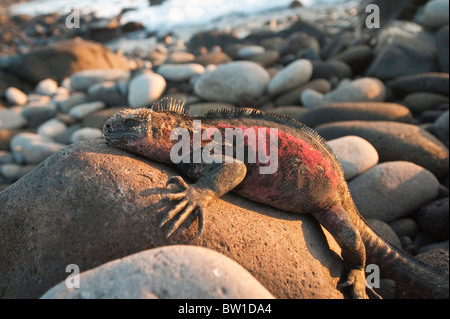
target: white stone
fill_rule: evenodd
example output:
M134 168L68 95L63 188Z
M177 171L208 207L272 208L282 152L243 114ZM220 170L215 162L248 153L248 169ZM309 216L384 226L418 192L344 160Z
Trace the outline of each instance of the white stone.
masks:
M0 129L15 129L24 127L27 123L27 120L20 114L12 110L8 109L0 109Z
M12 104L17 105L23 105L27 103L28 99L27 95L25 93L18 89L14 87L9 87L5 92L6 99Z
M128 89L128 102L130 107L134 108L138 108L142 107L149 106L153 103L162 95L166 88L166 82L164 78L160 75L155 73L145 73L135 77L130 81Z
M256 45L248 45L243 47L237 52L237 56L242 59L248 59L252 57L263 53L266 51L264 47Z
M165 64L161 65L158 69L158 73L163 76L166 80L171 81L184 81L189 80L192 76L203 73L205 69L203 65L192 63L188 63L186 64Z
M268 88L268 93L272 95L276 95L290 90L291 89L297 88L307 83L311 78L313 72L313 68L312 63L308 60L304 59L300 59L293 62L288 65L275 75L270 82Z
M337 88L331 92L325 95L323 103L327 104L343 102L384 102L386 98L386 87L383 82L376 78L365 77L353 81L347 80L343 80Z
M38 134L30 133L18 133L11 141L11 149L15 159L17 163L36 164L41 162L51 155L66 147L66 145L53 142L52 140L46 137L42 136Z
M35 89L37 93L43 95L48 96L52 96L56 94L58 90L58 83L52 79L44 79L46 80L41 80L37 85Z
M449 24L449 0L434 0L429 2L425 5L424 12L424 24L429 26L438 28Z
M86 70L77 72L71 75L70 80L70 86L72 90L76 90L83 91L88 89L92 85L100 82L111 81L118 81L120 80L125 81L129 81L130 73L131 72L117 69L106 69L104 70Z
M78 105L75 106L70 109L69 113L73 118L78 119L82 119L88 115L97 111L105 108L105 103L101 101L97 101L95 102L91 102Z
M264 93L270 80L269 74L263 67L256 63L248 61L238 61L220 65L214 70L206 72L199 76L194 83L194 92L205 100L212 101L235 103L243 96L254 97L259 97Z
M304 90L300 93L300 100L303 106L307 107L308 108L314 108L323 104L324 96L325 95L315 90L309 88Z
M66 124L55 118L53 118L43 123L38 127L37 132L40 135L51 138L63 133L67 128Z
M345 180L348 181L357 176L363 173L378 164L379 156L377 151L369 142L362 138L357 136L347 136L340 138L326 142L330 147L341 163L344 173Z
M88 141L96 139L102 138L103 134L103 133L100 129L94 128L85 127L78 130L72 133L70 140L73 143L75 143L83 141Z

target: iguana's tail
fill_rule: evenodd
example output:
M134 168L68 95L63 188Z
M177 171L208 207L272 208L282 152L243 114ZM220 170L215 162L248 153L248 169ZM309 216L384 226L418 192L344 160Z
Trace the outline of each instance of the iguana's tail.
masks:
M366 264L376 264L380 269L380 274L382 278L388 278L396 282L397 297L419 298L430 299L449 299L449 275L443 271L434 268L421 262L406 252L390 243L377 234L367 223L358 211L354 203L352 203L355 213L352 217L354 223L359 231L366 248Z

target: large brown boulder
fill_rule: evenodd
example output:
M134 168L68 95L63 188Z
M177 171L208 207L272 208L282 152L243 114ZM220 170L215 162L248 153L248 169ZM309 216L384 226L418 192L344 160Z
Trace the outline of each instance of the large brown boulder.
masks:
M37 298L53 286L67 279L66 267L70 264L77 264L82 272L119 258L152 248L178 244L201 246L223 254L240 264L277 298L343 298L342 293L335 288L343 275L343 264L336 244L310 216L284 212L229 194L213 202L205 212L205 222L202 234L196 239L197 222L192 215L172 238L165 239L169 226L158 228L165 212L155 212L151 206L160 199L160 193L167 191L165 186L168 176L178 175L170 168L106 145L103 140L74 144L51 156L24 177L0 194L0 298Z
M130 65L125 57L115 54L108 49L97 42L84 40L80 38L73 39L60 42L50 47L40 49L24 55L19 55L10 59L7 68L9 72L31 82L36 83L44 79L51 78L60 81L78 71L94 69L113 69L130 70Z

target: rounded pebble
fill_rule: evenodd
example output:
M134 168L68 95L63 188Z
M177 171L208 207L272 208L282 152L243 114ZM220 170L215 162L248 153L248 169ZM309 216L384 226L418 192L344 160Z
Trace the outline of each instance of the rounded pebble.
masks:
M432 173L420 166L407 162L398 161L396 162L389 162L380 164L376 166L349 182L349 187L354 201L361 214L367 219L377 219L388 222L405 216L427 203L436 198L439 192L439 182Z
M18 163L37 164L41 162L51 155L66 147L66 145L53 142L52 140L46 137L37 134L29 133L20 133L12 138L11 143L11 149L15 159Z
M246 61L238 61L220 65L212 71L206 72L198 77L194 84L194 92L201 97L207 100L214 101L220 101L232 103L238 102L243 96L254 97L258 97L264 93L270 80L270 77L267 71L257 63Z
M6 99L12 104L17 105L23 105L27 103L28 99L27 95L25 93L18 89L14 87L10 87L6 89L5 94Z
M288 65L278 73L274 77L270 82L268 88L268 94L274 95L282 93L305 84L310 80L312 75L313 67L310 61L304 59L300 59L293 62Z
M20 114L9 109L0 109L0 129L16 129L24 127L27 123L27 120Z
M69 114L70 115L76 119L82 119L88 115L97 111L105 108L105 103L101 101L96 101L98 102L93 102L81 104L75 106L70 109Z
M186 64L165 64L161 65L158 69L158 73L163 76L166 80L171 81L186 81L190 79L193 75L201 74L205 71L205 67L199 64L188 63Z
M58 83L52 79L44 79L46 80L41 80L37 85L35 91L39 94L47 96L52 96L56 94L58 90Z
M51 138L56 136L60 134L66 130L67 128L66 124L55 118L53 118L40 125L38 129L37 128L37 133L40 135Z
M86 127L80 129L73 132L70 139L71 143L75 143L83 141L88 141L96 139L102 138L103 134L103 131L99 129L95 128L93 128Z
M378 164L379 157L375 148L367 141L357 136L347 136L327 142L339 160L343 169L345 181L348 181L357 176L363 173Z
M164 78L160 75L155 73L145 73L135 77L130 81L128 91L128 102L130 107L134 108L138 108L148 106L152 104L162 95L166 88L166 82Z

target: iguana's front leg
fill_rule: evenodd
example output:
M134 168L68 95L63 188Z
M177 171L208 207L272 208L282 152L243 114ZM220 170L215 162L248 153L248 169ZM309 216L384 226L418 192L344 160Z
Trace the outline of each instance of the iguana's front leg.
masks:
M188 185L181 176L172 177L168 179L167 186L173 184L178 186L182 190L177 193L172 193L162 197L159 203L170 201L179 201L174 207L168 211L160 224L160 227L164 226L167 222L179 216L177 220L172 225L168 232L167 237L174 233L189 216L194 213L199 217L199 229L196 237L200 236L203 226L203 209L210 203L213 198L220 197L235 188L245 177L247 170L245 164L235 160L235 163L225 163L199 164L186 164L182 163L177 165L177 168L188 176L197 180L194 184Z

